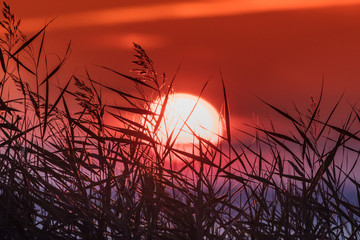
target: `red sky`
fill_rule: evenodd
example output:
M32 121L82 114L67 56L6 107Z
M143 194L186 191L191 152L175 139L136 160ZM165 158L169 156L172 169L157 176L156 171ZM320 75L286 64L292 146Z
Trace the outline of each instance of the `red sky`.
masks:
M47 34L48 52L63 53L69 40L72 40L72 56L69 64L72 71L82 72L85 66L89 67L97 78L105 78L101 81L122 87L121 81L97 74L95 64L104 65L128 74L132 66L133 54L131 42L136 42L144 47L160 71L172 76L180 63L182 64L175 86L177 92L199 93L204 83L212 76L212 79L205 93L205 98L218 108L221 100L219 69L222 71L227 87L233 119L244 119L251 118L253 113L262 116L272 111L256 98L259 97L282 108L291 109L292 101L302 106L309 103L310 95L319 96L322 78L325 77L325 104L334 104L344 90L346 99L353 103L359 99L360 81L360 0L345 0L341 1L329 0L279 0L275 1L263 0L206 0L191 1L161 0L155 1L141 0L123 1L119 0L57 1L33 0L14 0L9 3L16 15L22 19L24 31L29 34L38 30L53 17L57 17L54 23L49 26Z

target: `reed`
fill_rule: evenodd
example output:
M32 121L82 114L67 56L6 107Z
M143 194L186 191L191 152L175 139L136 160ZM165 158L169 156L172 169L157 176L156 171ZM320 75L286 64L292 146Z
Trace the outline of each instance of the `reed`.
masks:
M4 33L0 40L0 60L1 66L0 101L0 239L287 239L360 239L360 183L355 173L359 170L360 112L355 104L345 117L341 111L343 124L333 120L340 105L341 98L328 115L320 115L322 96L303 112L296 110L292 115L264 101L275 113L288 122L285 129L276 130L276 121L267 128L260 124L251 125L248 131L241 130L242 134L252 139L250 144L231 135L229 109L223 80L224 110L223 114L226 132L220 144L214 144L194 134L196 140L188 152L175 145L176 136L169 135L169 141L161 142L155 135L165 111L156 116L150 109L151 100L159 96L165 96L162 109L166 106L167 97L173 90L174 77L170 81L157 74L152 61L141 46L134 44L136 69L134 74L130 76L106 67L102 67L134 85L138 92L129 92L119 87L105 85L96 80L87 72L83 75L74 74L70 79L62 79L61 70L70 52L70 44L56 63L50 64L44 50L46 26L33 36L27 38L20 30L20 22L16 20L8 5L4 4L3 12L4 18L0 23ZM110 92L123 100L123 105L110 105L102 97L102 91ZM60 79L61 86L56 84L56 78ZM149 130L149 124L155 125Z

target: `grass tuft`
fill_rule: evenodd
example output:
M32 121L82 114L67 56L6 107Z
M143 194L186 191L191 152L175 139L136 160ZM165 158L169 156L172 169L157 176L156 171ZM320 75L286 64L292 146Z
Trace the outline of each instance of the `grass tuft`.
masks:
M0 85L0 225L1 239L356 239L360 238L360 183L356 174L359 170L360 144L359 128L360 124L359 110L354 104L341 125L336 114L341 98L328 115L320 115L322 92L317 102L313 99L310 107L303 112L296 108L293 115L269 103L263 102L289 124L275 131L276 120L268 130L261 124L248 125L250 129L241 131L244 138L252 138L251 142L237 140L230 130L230 110L223 78L224 118L227 136L218 136L225 141L215 144L194 134L194 143L186 150L174 144L177 137L169 133L169 141L162 142L155 136L176 76L168 82L165 78L159 79L152 60L140 45L134 44L136 68L132 77L106 67L102 68L133 84L137 92L128 93L125 89L100 83L86 71L85 76L75 75L62 80L61 71L70 53L70 43L63 58L55 63L49 62L44 50L46 26L28 39L20 30L20 21L15 18L8 5L4 2L3 15L0 25L4 32L0 39L0 62L2 71ZM122 105L108 105L102 91L120 96L124 100ZM164 97L159 116L150 108L151 100ZM53 82L56 77L65 85L56 86Z

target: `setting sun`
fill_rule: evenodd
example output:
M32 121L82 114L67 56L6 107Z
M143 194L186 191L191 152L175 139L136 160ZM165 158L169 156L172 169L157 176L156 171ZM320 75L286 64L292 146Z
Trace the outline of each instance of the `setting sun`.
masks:
M164 115L158 129L157 136L161 142L165 143L170 136L172 141L176 138L176 143L183 144L190 144L197 140L196 139L193 133L200 137L215 143L217 142L222 131L222 125L218 111L209 103L203 99L190 94L180 93L169 95ZM152 111L159 115L161 112L161 107L164 102L165 97L163 97L155 100L150 107ZM155 123L149 123L147 125L150 130L154 130Z

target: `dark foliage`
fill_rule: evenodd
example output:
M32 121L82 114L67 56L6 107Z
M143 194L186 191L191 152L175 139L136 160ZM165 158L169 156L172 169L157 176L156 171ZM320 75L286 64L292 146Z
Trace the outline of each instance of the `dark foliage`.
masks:
M0 89L0 239L290 239L360 239L360 183L355 174L359 169L360 139L359 131L360 121L359 111L354 105L341 126L332 124L338 103L325 119L321 119L320 111L321 97L304 114L299 111L292 115L272 105L267 105L288 121L288 130L277 131L274 126L268 129L259 124L252 126L254 131L243 132L245 136L250 136L253 141L249 144L230 136L230 119L224 84L224 119L226 132L222 142L215 145L194 134L195 142L187 152L173 144L175 136L169 135L172 141L160 142L156 135L164 110L157 115L149 109L150 97L165 96L161 108L165 109L167 97L172 92L172 83L158 78L153 63L142 48L134 44L138 76L129 76L104 67L123 79L133 83L138 91L130 93L113 86L106 86L91 78L89 73L60 81L64 86L54 87L70 51L70 46L62 59L50 66L43 52L46 27L30 38L26 38L19 30L20 21L16 20L9 7L4 3L4 19L0 23L4 33L0 43L1 52L0 59L2 69ZM118 95L123 101L124 105L109 105L103 100L99 89ZM149 123L155 126L149 129Z

